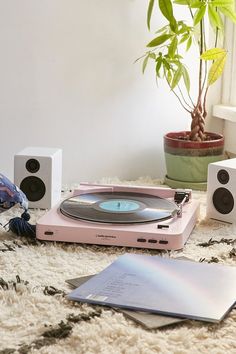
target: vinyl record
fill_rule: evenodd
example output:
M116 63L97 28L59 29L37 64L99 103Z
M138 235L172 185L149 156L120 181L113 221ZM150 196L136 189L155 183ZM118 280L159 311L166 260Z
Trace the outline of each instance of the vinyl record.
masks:
M167 219L175 216L178 210L175 203L165 199L146 194L139 193L119 192L101 192L97 193L87 193L72 197L62 202L60 208L61 213L71 218L86 220L95 222L124 224L131 223L141 223Z

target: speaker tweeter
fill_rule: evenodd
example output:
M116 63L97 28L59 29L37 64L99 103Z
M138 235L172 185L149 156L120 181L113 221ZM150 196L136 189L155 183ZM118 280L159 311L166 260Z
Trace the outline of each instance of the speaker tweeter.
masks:
M227 184L229 181L229 173L224 169L220 169L217 174L217 177L218 181L222 184Z

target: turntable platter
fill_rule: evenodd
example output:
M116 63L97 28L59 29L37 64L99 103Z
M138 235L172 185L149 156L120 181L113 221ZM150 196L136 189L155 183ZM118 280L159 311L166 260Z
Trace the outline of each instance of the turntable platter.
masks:
M171 218L177 214L178 209L175 203L163 198L141 193L121 192L100 192L98 193L91 193L81 194L67 199L61 203L60 208L61 213L66 216L72 218L85 220L94 222L126 224L133 223L141 223L167 219Z

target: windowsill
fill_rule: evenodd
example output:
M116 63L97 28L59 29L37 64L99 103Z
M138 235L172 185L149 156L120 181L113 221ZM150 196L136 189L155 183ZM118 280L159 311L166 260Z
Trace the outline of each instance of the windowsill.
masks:
M213 116L219 118L233 122L235 122L236 124L236 106L220 105L214 105L213 108Z

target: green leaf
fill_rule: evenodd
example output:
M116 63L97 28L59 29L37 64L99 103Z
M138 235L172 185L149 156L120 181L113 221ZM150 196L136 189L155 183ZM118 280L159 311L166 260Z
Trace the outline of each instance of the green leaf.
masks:
M148 54L144 59L143 62L142 69L142 73L144 73L148 62L149 56Z
M172 31L176 31L178 26L175 18L173 14L173 8L171 0L158 0L159 4L159 7L163 15L169 22L170 26L172 30Z
M149 57L155 60L156 58L156 54L152 52L150 54L149 52Z
M172 78L172 74L170 70L169 69L166 73L166 79L169 85L171 85Z
M211 25L213 28L217 28L221 29L223 28L223 24L220 16L219 13L214 6L210 5L208 7L208 14Z
M178 41L177 37L175 35L174 37L168 48L168 53L171 58L173 58L177 49Z
M219 7L219 9L226 17L230 18L231 21L235 23L236 23L236 13L235 13L233 8L231 7Z
M212 0L211 3L212 6L218 7L222 7L234 5L234 0Z
M190 36L187 42L186 49L187 52L190 48L192 44L192 37Z
M210 69L208 76L208 86L212 85L218 78L222 75L226 59L226 55L224 56L223 56L214 61Z
M184 34L180 40L179 43L180 44L184 42L189 39L189 33L185 34Z
M150 22L153 10L154 4L154 0L150 0L149 3L147 14L147 24L149 31L150 29Z
M178 67L181 65L182 65L180 61L179 62L178 57L176 54L175 58L170 60L170 62L174 64Z
M162 35L157 37L147 44L147 47L154 47L158 46L166 41L171 37L173 36L168 34L164 34Z
M156 31L155 33L167 32L169 29L169 25L165 25L165 26Z
M178 84L180 80L183 73L182 68L182 66L179 66L177 70L175 71L173 79L171 85L171 86L172 91Z
M190 8L200 8L202 6L202 2L198 0L194 1L191 1Z
M163 58L163 62L164 66L167 70L170 70L171 67L167 60Z
M189 5L189 0L175 0L174 3L174 4L183 5Z
M185 34L187 31L185 27L183 26L182 25L180 29L179 27L177 34L182 35L180 34Z
M200 9L196 11L194 15L194 26L195 26L201 21L204 16L206 11L206 7L205 4L203 5L199 8Z
M160 76L160 69L162 65L162 59L160 56L157 60L156 65L156 74L159 78Z
M225 49L219 48L213 48L204 52L200 57L201 59L206 60L215 60L226 56L227 53Z
M146 56L143 61L142 70L142 71L144 74L148 61L150 58L156 60L156 54L152 52L149 52Z
M183 56L179 55L176 55L176 58L181 59L183 59Z
M173 17L173 9L172 4L170 0L159 0L159 7L162 13L170 23L172 21Z
M186 88L189 93L190 90L190 78L187 70L185 66L182 66L182 73L185 85Z

